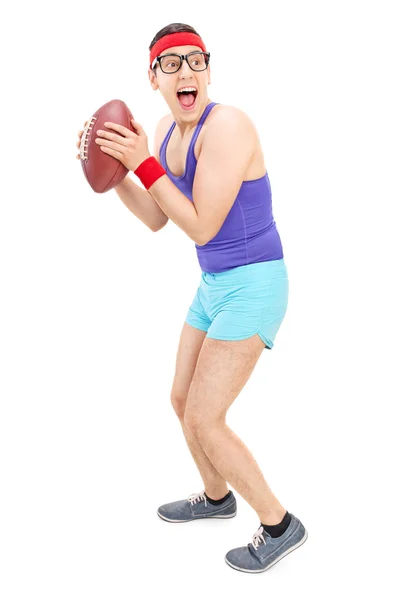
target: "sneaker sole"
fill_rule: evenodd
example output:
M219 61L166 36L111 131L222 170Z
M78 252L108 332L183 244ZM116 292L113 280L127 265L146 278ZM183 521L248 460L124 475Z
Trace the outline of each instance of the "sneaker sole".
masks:
M168 519L167 517L163 516L157 511L157 515L163 520L168 521L166 522L181 523L192 521L199 520L206 518L212 518L227 519L232 518L237 515L237 511L235 511L235 513L227 515L219 515L201 516L190 519L184 520L178 520Z
M266 568L257 570L253 570L241 568L231 563L225 558L226 563L231 567L236 570L249 573L259 573L264 572L269 569L291 552L296 549L303 544L307 540L308 536L308 532L305 530L305 534L301 540L296 544L285 552L271 563Z

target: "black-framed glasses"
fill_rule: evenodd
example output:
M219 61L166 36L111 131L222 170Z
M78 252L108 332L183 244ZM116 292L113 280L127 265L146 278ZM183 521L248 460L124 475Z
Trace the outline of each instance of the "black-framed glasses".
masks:
M186 55L170 54L161 55L156 57L153 62L152 69L154 70L158 62L162 71L167 74L177 73L181 67L185 59L189 66L194 71L202 71L207 69L210 58L210 52L205 52L193 51Z

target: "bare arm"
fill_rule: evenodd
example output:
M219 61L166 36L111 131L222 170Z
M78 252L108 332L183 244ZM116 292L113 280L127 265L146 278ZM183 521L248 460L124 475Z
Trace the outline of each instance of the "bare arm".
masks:
M138 218L153 231L155 232L163 228L169 219L152 197L151 194L133 182L128 174L121 183L114 188L120 199L134 215Z
M128 174L120 184L114 188L120 198L130 211L154 232L158 231L165 226L169 219L155 200L150 193L132 181ZM166 125L168 125L168 118L163 117L156 128L154 143L154 150L153 154L159 161L159 148L166 132Z

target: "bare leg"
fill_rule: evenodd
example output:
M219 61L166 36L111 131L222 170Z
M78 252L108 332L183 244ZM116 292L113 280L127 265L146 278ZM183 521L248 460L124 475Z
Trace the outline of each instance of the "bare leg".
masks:
M254 458L247 447L228 426L225 419L227 411L249 378L264 348L264 344L256 334L247 340L235 341L226 341L210 339L205 340L201 349L189 393L185 415L185 423L192 434L197 440L216 470L256 511L262 523L274 525L281 521L286 511L272 492Z
M172 404L181 424L184 436L194 461L199 471L204 484L204 488L208 496L213 499L219 499L225 496L229 491L225 479L221 476L207 456L195 436L194 437L185 424L184 418L186 406L186 402L192 379L196 366L199 353L206 335L206 332L196 329L185 323L182 330L176 361L176 368L174 380L171 393L171 400Z

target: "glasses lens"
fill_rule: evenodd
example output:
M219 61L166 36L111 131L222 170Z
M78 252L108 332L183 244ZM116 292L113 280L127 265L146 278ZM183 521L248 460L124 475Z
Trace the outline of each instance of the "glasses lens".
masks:
M194 54L190 54L188 57L189 64L190 66L193 70L198 71L205 70L207 67L208 61L208 57L203 53L198 53Z
M160 57L160 65L163 72L168 73L173 73L179 70L180 66L180 57L177 55L166 55L168 56L164 56Z
M179 70L181 63L181 59L179 55L166 55L160 57L160 66L163 72L168 74L177 72ZM206 69L209 61L209 57L205 54L200 52L201 53L194 53L189 55L188 59L190 67L195 71L201 71Z

